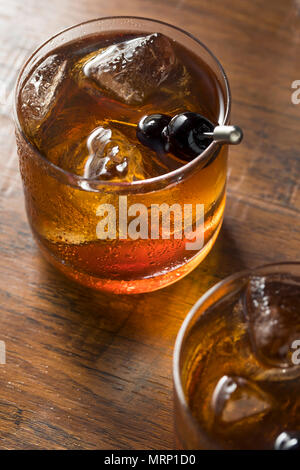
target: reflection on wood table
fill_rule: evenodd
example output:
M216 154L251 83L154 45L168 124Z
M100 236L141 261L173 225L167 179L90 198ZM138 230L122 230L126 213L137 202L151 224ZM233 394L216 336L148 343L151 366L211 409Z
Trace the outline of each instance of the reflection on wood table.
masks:
M171 369L174 340L183 319L198 297L218 280L235 271L267 262L299 259L300 225L299 207L300 203L300 105L291 104L292 82L300 78L299 54L300 50L300 0L246 0L199 0L148 0L138 1L54 0L45 6L35 0L9 1L0 0L0 196L1 218L0 245L0 340L6 343L6 365L0 364L0 449L95 449L170 449L174 446ZM167 21L189 31L206 43L222 62L230 80L233 98L232 122L246 130L243 145L231 149L230 158L227 205L224 224L217 242L207 259L193 272L178 283L155 293L130 297L106 295L87 290L65 279L42 259L32 238L25 216L21 183L19 175L11 114L12 92L17 73L23 61L37 44L63 28L90 18L117 14L148 16Z

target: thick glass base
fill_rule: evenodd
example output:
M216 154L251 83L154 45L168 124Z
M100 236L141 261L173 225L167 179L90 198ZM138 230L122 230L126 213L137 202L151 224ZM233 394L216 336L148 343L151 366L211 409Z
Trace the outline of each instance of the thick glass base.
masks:
M37 238L38 245L46 259L53 265L68 277L85 286L101 291L119 294L136 294L154 291L165 287L172 284L185 276L198 266L204 259L210 251L214 244L222 224L222 219L213 235L208 242L190 261L183 265L170 271L150 277L131 280L102 279L76 270L68 265L63 264L54 257L41 243Z

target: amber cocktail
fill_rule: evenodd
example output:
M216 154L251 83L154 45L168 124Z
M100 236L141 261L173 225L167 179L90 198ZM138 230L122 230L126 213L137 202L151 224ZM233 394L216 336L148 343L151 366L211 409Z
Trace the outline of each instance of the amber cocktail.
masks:
M174 389L177 444L181 449L231 449L235 450L252 449L279 450L300 449L300 289L300 263L283 263L236 274L223 281L208 291L195 305L184 322L177 338L174 354Z
M71 28L55 36L40 47L28 60L20 74L16 90L16 133L28 218L37 243L49 261L70 277L92 288L119 293L135 293L151 291L175 282L196 267L211 249L220 229L224 212L227 161L227 147L212 141L203 152L188 162L168 152L156 151L143 145L136 137L136 125L143 116L158 113L173 116L186 111L202 114L215 125L229 123L230 99L227 79L220 64L205 46L186 32L161 22L138 18L119 18L94 20Z

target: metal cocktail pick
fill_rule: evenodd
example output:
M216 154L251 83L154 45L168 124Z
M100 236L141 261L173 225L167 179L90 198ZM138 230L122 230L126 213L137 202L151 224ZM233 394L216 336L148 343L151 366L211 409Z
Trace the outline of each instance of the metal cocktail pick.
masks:
M228 143L226 144L236 145L240 143L242 141L243 137L243 133L242 129L238 126L232 126L230 125L226 126L216 126L213 131L214 132L206 132L202 134L208 137L212 137L214 141L222 143Z

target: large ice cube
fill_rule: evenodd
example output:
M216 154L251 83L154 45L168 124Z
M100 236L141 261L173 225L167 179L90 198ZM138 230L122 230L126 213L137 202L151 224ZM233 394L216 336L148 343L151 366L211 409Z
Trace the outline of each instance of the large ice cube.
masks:
M21 98L21 111L27 129L31 132L40 125L40 124L54 106L58 92L65 78L67 60L62 59L64 58L56 53L47 57L34 71L22 88L20 96Z
M135 105L142 104L149 95L168 80L183 80L187 73L184 67L177 59L170 40L162 34L155 33L150 35L135 38L101 49L92 57L83 63L83 77L79 74L79 82L85 78L89 81L89 85L94 88L97 87L121 101L131 105Z
M296 340L300 340L300 285L291 281L280 279L275 276L262 277L254 276L249 280L245 295L245 315L249 325L249 333L253 349L258 358L264 365L283 368L293 367L297 366L293 362L294 345Z
M214 417L218 424L232 424L239 423L243 420L260 420L272 407L272 398L264 392L254 383L244 378L235 376L223 376L219 381L214 390L211 403L212 408L214 413Z
M104 125L98 127L80 144L75 151L62 155L59 164L62 168L86 178L104 180L134 181L135 180L144 179L142 157L140 151L132 144L128 140L125 135L116 129Z

